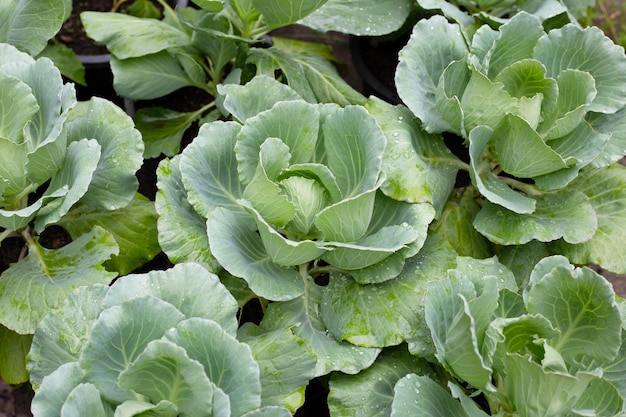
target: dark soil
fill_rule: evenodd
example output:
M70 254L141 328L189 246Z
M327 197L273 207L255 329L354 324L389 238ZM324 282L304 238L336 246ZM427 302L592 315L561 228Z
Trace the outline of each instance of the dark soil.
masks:
M363 80L363 87L365 95L373 95L383 99L393 104L399 104L401 101L396 90L394 80L399 51L405 46L409 38L409 34L405 33L396 38L391 39L367 37L359 37L353 36L350 40L350 49L356 68Z

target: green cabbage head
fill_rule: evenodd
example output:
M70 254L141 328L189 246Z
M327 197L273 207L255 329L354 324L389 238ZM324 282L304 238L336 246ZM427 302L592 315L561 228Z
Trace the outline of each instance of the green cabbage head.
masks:
M196 264L186 263L168 270L124 276L110 286L92 285L78 288L55 310L46 315L37 328L29 355L28 367L35 393L31 408L35 417L78 415L101 417L126 416L220 416L231 417L289 416L287 394L305 390L298 383L282 383L280 390L272 389L277 385L274 377L275 367L286 367L285 362L299 361L298 372L315 367L315 357L306 350L301 340L286 331L264 339L263 347L273 350L274 365L264 360L252 338L249 345L237 340L237 302L215 275ZM286 358L275 344L286 346L294 357Z
M579 264L598 263L613 271L623 271L626 266L605 243L621 237L626 213L622 209L625 169L617 163L626 153L626 56L622 47L615 44L596 27L582 28L572 23L546 32L539 18L521 11L496 29L484 24L472 33L438 15L418 22L407 45L401 51L395 79L400 97L430 133L448 132L452 143L457 139L457 154L466 161L471 180L471 189L481 200L478 214L471 216L473 228L492 242L503 245L521 245L533 240L558 243L551 250L569 256Z
M597 28L582 29L572 24L547 32L535 16L522 12L495 30L486 25L477 30L468 46L466 35L458 25L449 23L438 15L415 26L412 39L402 52L396 77L399 93L406 104L422 121L426 130L433 132L454 132L469 143L472 162L476 165L484 160L510 176L533 181L543 190L555 190L563 187L575 178L580 169L590 164L605 166L620 159L626 153L623 144L611 143L611 135L603 131L603 125L623 119L621 111L626 104L626 58L622 47L616 45ZM425 56L439 56L430 67L420 65L419 57L428 62ZM429 42L436 32L441 39Z
M8 44L0 44L0 168L0 225L7 233L25 228L32 221L38 233L47 225L56 222L79 201L92 208L104 210L113 210L127 205L133 197L138 185L134 173L141 166L143 146L139 132L135 130L131 119L120 109L106 100L95 98L88 102L77 102L73 84L65 84L58 69L48 58L35 59Z
M424 242L427 227L434 215L433 205L407 203L387 197L380 189L385 179L381 163L387 140L373 116L362 106L340 107L334 104L312 104L303 100L290 88L266 77L258 77L243 87L225 86L225 107L238 121L218 121L203 125L196 139L182 154L178 165L184 187L195 212L205 219L211 252L222 267L235 276L245 279L256 294L274 300L287 300L302 295L305 271L326 271L330 268L348 271L356 278L373 282L393 278L401 271L405 258L416 253Z

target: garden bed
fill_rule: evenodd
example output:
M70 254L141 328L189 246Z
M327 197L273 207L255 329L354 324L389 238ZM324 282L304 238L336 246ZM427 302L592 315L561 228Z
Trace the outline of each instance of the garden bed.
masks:
M588 326L599 332L606 330L606 334L611 333L613 343L615 326L619 329L619 316L612 292L604 280L586 268L577 269L567 263L567 256L549 256L544 254L550 251L547 249L543 252L546 262L530 272L531 264L526 265L525 273L531 274L528 283L516 282L516 280L522 281L516 270L516 277L503 264L509 265L520 261L509 251L509 258L501 264L495 257L489 257L498 252L498 258L505 259L507 254L504 252L515 245L523 245L534 239L543 242L559 241L571 243L569 237L578 243L586 241L569 228L556 232L563 234L543 239L544 236L538 234L521 243L524 238L511 237L509 243L497 239L509 239L508 230L498 236L493 226L496 213L502 217L510 215L503 210L490 212L492 220L483 221L483 227L487 226L487 232L482 231L470 221L467 229L472 229L469 237L457 247L455 244L467 236L455 233L454 227L446 230L445 218L455 210L455 204L461 205L461 195L469 189L475 194L469 197L470 205L479 201L475 212L464 212L464 221L470 218L467 214L471 214L471 219L478 219L476 212L484 208L483 213L499 208L494 208L493 201L484 195L485 187L476 184L483 180L477 174L479 172L476 166L495 155L489 155L481 150L476 153L476 143L490 143L487 136L486 141L477 136L487 132L490 136L495 130L490 130L486 123L477 123L476 136L465 137L466 144L473 140L474 150L464 149L466 158L449 162L448 155L433 149L434 156L418 153L424 151L422 134L426 137L426 132L417 132L417 118L422 118L425 126L428 126L428 118L433 114L418 114L420 108L410 106L408 97L415 91L406 92L413 85L405 81L405 95L400 93L407 103L407 109L391 106L376 100L367 101L357 92L353 96L348 88L340 89L340 93L334 96L353 104L367 103L365 106L324 106L324 112L318 104L313 104L319 98L314 94L319 92L302 88L302 83L298 84L292 74L304 74L304 72L295 72L294 69L303 69L294 65L271 67L268 63L270 57L277 58L277 62L288 62L290 52L297 56L300 52L297 44L291 44L290 47L295 49L273 50L267 53L259 48L251 54L253 62L265 69L263 75L252 79L245 86L234 83L223 87L225 92L219 92L224 97L223 107L233 116L229 123L207 121L199 133L195 129L192 136L198 135L193 142L189 138L183 140L181 144L181 156L167 159L157 168L157 163L164 158L161 157L144 160L144 167L138 173L139 191L148 199L137 195L129 197L135 199L131 202L140 208L142 204L149 205L151 211L154 207L156 198L156 210L162 222L160 223L158 244L152 246L157 250L145 254L144 261L153 257L154 254L162 249L164 251L150 262L143 264L138 270L137 265L141 265L141 262L125 263L113 258L104 265L109 272L105 272L103 267L100 271L105 273L101 275L104 282L106 273L111 273L111 279L103 283L108 284L114 279L113 284L90 287L76 298L85 297L85 300L95 300L93 305L99 305L95 301L105 293L109 304L103 302L101 311L94 308L94 317L77 316L77 322L98 323L92 329L103 331L106 318L113 321L120 319L110 313L119 307L132 305L137 310L127 310L134 313L139 312L136 316L130 315L130 322L135 317L143 324L150 320L165 322L161 339L156 338L151 340L158 343L149 346L171 349L167 354L176 359L205 363L191 354L203 341L193 344L202 339L193 335L234 335L231 338L222 337L217 344L228 360L224 362L241 372L231 372L241 376L248 370L254 378L247 378L245 385L258 383L258 393L279 380L280 371L287 368L286 363L293 361L290 366L304 366L306 370L293 372L300 379L291 388L300 390L297 392L302 396L306 385L306 402L295 414L296 417L326 416L334 406L337 411L339 406L349 410L351 401L356 399L353 389L357 386L363 393L379 392L380 384L375 383L384 379L384 383L397 391L384 393L390 398L397 394L414 396L414 390L409 390L413 381L409 378L418 375L430 381L428 371L421 367L426 356L409 349L415 349L415 333L406 333L409 326L415 332L416 327L433 324L427 318L444 323L446 317L454 317L456 313L452 310L459 306L454 303L462 298L469 304L464 314L470 316L469 322L473 322L471 316L474 312L471 307L492 297L486 305L494 306L501 302L498 298L498 292L525 287L528 289L523 301L521 296L515 306L534 317L544 313L539 311L530 311L548 301L539 299L553 289L556 294L561 286L564 291L554 297L557 303L561 298L571 300L578 297L575 288L578 284L581 288L591 282L581 279L576 282L578 277L585 276L588 280L595 280L596 288L603 287L603 307L610 310L610 322L606 329L596 323ZM108 366L107 364L94 364L107 355L107 348L125 355L125 346L110 346L93 342L92 339L88 345L81 346L80 352L75 354L82 359L77 361L78 357L65 361L61 366L48 356L51 351L45 343L58 344L66 340L63 332L69 329L61 329L59 318L63 320L73 315L71 301L55 307L44 319L35 322L38 332L33 343L31 368L29 368L33 387L42 387L45 376L50 375L50 372L65 371L71 368L62 365L76 365L73 370L87 365L84 378L89 379L89 367ZM263 217L275 213L262 210L270 203L263 187L259 193L252 185L284 187L289 193L294 192L293 211L300 210L298 188L305 184L301 195L314 202L319 207L319 218L315 224L302 217L303 220L297 223L294 219L283 223L284 229L272 234L275 223ZM315 33L297 26L288 26L274 33L302 39L302 40L322 39L335 47L336 60L346 65L342 74L349 81L350 85L365 94L369 94L361 78L353 66L347 36L333 33L319 38ZM537 217L541 218L547 210L548 215L554 214L558 222L563 219L558 216L566 217L567 215L550 211L543 198L546 193L536 192L533 176L549 175L554 171L536 172L525 176L523 169L519 179L515 171L508 172L505 163L493 165L502 167L503 172L498 170L495 174L490 171L487 175L493 174L490 179L513 185L517 191L531 191L527 194L534 197L533 204L546 204L541 207L544 211ZM303 160L291 172L284 167L280 178L274 176L266 166L268 155L281 154L287 150L296 154L301 151L300 135L315 145L310 147L323 156L316 160L317 165L329 164L324 167L327 171L314 171L311 167L314 164L304 165L312 156L304 154L295 157ZM29 382L12 388L0 381L0 417L28 417L32 394ZM408 170L412 175L418 164L408 167L422 156L427 157L425 165L437 165L440 159L445 161L442 165L449 164L447 171L432 172L433 178L427 183L419 184L426 188L436 183L438 186L428 190L429 203L423 203L428 200L410 201L412 199L419 200L417 187L409 189L406 185L409 183L403 170ZM349 206L350 211L344 211L340 219L340 213L331 211L341 204L345 195L357 195L359 199L369 193L374 214L372 216L377 218L363 230L358 229L359 226L343 226L350 223L349 217L357 218L351 222L362 227L370 222L370 219L357 219L361 213L367 211L358 209L360 206ZM591 218L598 220L590 201L595 194L591 191L588 198L583 191L575 190L568 194L555 194L547 197L556 197L550 201L551 206L558 206L565 200L564 196L585 197L580 204L572 207L584 207L583 214L569 222L578 226L581 218L585 221ZM141 371L141 365L152 365L148 355L141 358L145 363L134 358L132 363L138 367L128 372L123 367L125 386L119 385L122 392L126 390L142 394L145 387L132 371ZM41 245L42 248L63 246L64 240L52 239L52 242L46 242L47 236L43 226L36 232L40 234L32 240L30 233L34 235L35 231L28 229L21 232L31 251ZM382 184L377 181L363 188L351 188L357 182L350 176L363 170L363 178L382 178L383 173L387 179L401 177L400 180L407 180L394 191L391 179ZM287 394L283 391L276 393L276 407L294 410L301 406L301 398L296 398L296 391ZM611 274L598 266L593 268L607 278L619 295L626 296L626 275ZM194 248L193 254L181 252L178 246L182 246L180 236L185 233L198 231L198 239L205 247ZM429 32L425 29L429 23L432 31L434 25L439 25L440 33L450 33L452 24L441 16L421 25L422 35L431 40L433 45L439 40L428 37ZM185 310L189 305L207 304L216 305L219 297L220 308L229 313L212 321L214 312L192 311L193 316ZM475 187L462 188L458 193L450 192L455 185L455 175L458 183L457 172L460 166L467 178L471 172ZM294 346L293 350L272 349L272 356L268 358L268 347L261 342L264 336L281 337L275 346ZM141 273L172 267L173 263L178 264L171 270L163 274L147 274L137 279L139 283L134 289L131 277L123 277L131 272ZM234 150L259 147L259 159L252 162L240 156ZM88 238L101 241L103 248L106 246L113 247L109 238L105 243L103 227L93 227ZM122 115L128 124L119 126L131 126L120 136L134 136L134 139L140 139L127 115L118 108L107 108ZM426 319L419 318L415 308L406 309L411 311L391 311L393 305L416 306L425 305ZM195 299L201 291L194 294L189 289L201 288L207 281L213 282L213 289L207 292L202 304ZM358 244L373 236L383 251L372 250L371 248L379 249L377 246L368 245L366 257L360 251L366 252ZM197 199L205 198L201 194L210 189L210 209L199 210ZM125 335L135 335L137 328L123 327L128 323L116 322L110 327L108 322L106 328L120 329L126 331ZM391 376L384 369L392 364L395 370L397 364L408 365L404 373ZM480 406L485 406L486 411L492 406L487 391L468 380L469 386L482 390L485 397ZM218 199L225 196L220 194L211 194L216 189L232 191L230 187L235 183L236 191L245 190L240 199L235 191L220 200ZM431 276L455 276L458 282L450 278L449 283L451 290L443 282L434 282L430 286ZM261 248L258 256L245 251L247 245L250 247L258 242L255 239L260 236L264 240L259 240ZM254 365L259 364L260 369L276 366L276 373L265 370L266 376L253 374ZM490 377L499 375L506 379L506 375L494 367L505 362L501 356L498 361L489 361L495 364ZM221 172L219 176L213 175L212 167L232 167L239 164L232 172ZM243 352L226 348L236 346L246 351L235 362L228 351ZM406 72L412 52L409 47L400 60ZM254 239L250 239L249 215L252 215L257 225L258 234L252 233ZM438 343L437 337L445 338L449 334L436 335L432 327L430 330L437 349L447 346L445 343ZM0 259L0 267L9 268L9 263L14 262L19 254L12 253L8 260ZM262 247L272 236L283 236L272 248ZM414 160L402 166L388 161L398 159L401 150L403 158ZM34 402L35 407L47 407L45 396L38 395ZM95 397L118 404L126 400L112 400L106 394L96 393ZM464 127L453 132L442 130L457 138L467 134ZM248 392L254 397L255 387L247 392L245 388L236 394L248 400ZM130 151L141 154L141 146L136 146L132 149L131 143L120 143L121 146L127 146ZM213 384L213 375L204 373L204 370L199 370L207 384ZM443 293L463 295L455 300L445 300ZM335 141L319 141L318 134L322 137L330 137L334 133L338 139ZM543 30L538 19L533 20L527 16L521 19L530 19L530 23L538 26L538 32ZM589 259L604 262L601 256L577 261L579 264L590 263ZM249 320L246 317L247 310L258 311L259 315ZM454 69L468 70L462 60L456 62ZM208 369L219 355L207 355ZM176 313L189 319L198 319L183 323L183 318L175 323ZM444 148L444 136L435 138L433 148L439 143ZM517 212L511 209L514 217L516 214L534 213L535 208ZM582 306L567 302L567 308L585 310ZM584 239L589 240L600 228L586 227L592 234ZM371 408L380 406L370 399L362 398ZM284 127L301 127L302 132L290 134L290 129ZM102 141L102 149L114 142L108 137ZM219 271L205 266L220 265L219 276L208 271ZM99 111L101 106L104 115L105 103L96 103L93 110ZM15 330L16 334L33 334L31 327L23 331ZM401 139L410 144L406 146L399 139L394 144L391 138L404 135ZM249 101L256 103L256 100L260 103L257 109L248 108ZM439 126L436 125L443 120L430 120L434 132ZM128 177L134 181L133 177L137 167L128 170ZM274 73L283 83L278 82L264 73ZM154 222L158 216L152 211L146 215ZM464 380L453 373L449 375L451 381ZM267 130L258 130L254 123L263 123ZM126 206L108 206L112 210L120 209L121 214ZM260 259L268 269L256 268ZM390 260L385 257L378 258L383 252L386 257L389 253L395 254ZM401 396L395 397L394 404L400 407ZM398 235L396 243L391 239L390 231ZM290 247L284 241L301 240ZM261 408L261 394L258 394L258 404L251 406ZM295 320L284 328L277 328L289 320ZM358 166L356 163L363 157L368 162ZM53 391L56 387L50 384L43 389ZM302 62L309 62L304 54L299 56ZM234 283L231 275L244 279ZM185 215L189 222L176 222ZM534 297L533 303L527 303L526 296ZM340 184L334 178L351 180ZM441 214L434 223L435 209ZM356 328L366 322L369 329ZM230 205L219 206L223 200L228 200ZM568 73L570 76L578 76L582 71ZM511 111L505 117L519 117ZM431 236L428 230L436 230L437 236ZM88 234L74 234L75 240ZM531 259L534 263L539 260L538 253ZM159 187L156 187L156 178L153 174L158 173ZM619 51L608 58L621 57ZM349 132L352 136L339 134L352 128ZM132 294L128 300L123 300L124 294ZM365 258L376 255L376 262ZM149 292L157 286L159 294ZM600 86L607 80L598 77ZM174 312L160 317L159 312ZM88 125L97 119L85 119ZM332 169L350 168L338 171L338 176ZM388 398L382 401L382 405L391 407L391 404L385 404ZM214 140L213 142L206 141L218 136L220 141ZM497 356L501 351L486 352ZM613 359L610 354L606 354L607 362ZM622 157L623 153L612 159L613 162ZM478 242L477 252L474 252L474 242ZM578 214L578 210L561 210ZM305 245L314 240L315 247ZM454 404L458 403L450 396L448 400ZM174 319L170 325L165 316ZM353 142L347 142L347 137L355 138ZM558 245L550 248L558 253ZM380 161L385 159L384 172ZM516 204L502 205L508 209ZM619 350L619 344L609 349ZM177 267L176 272L170 275L167 274ZM321 185L318 182L324 183L325 188L321 191ZM386 300L383 293L390 291ZM589 343L600 339L589 338ZM362 356L371 357L370 363ZM357 382L352 385L352 374ZM610 166L622 172L619 166ZM48 227L48 230L66 225ZM207 393L206 386L199 391ZM218 201L217 208L213 207L214 201ZM214 136L202 134L210 131ZM269 252L277 248L284 251ZM555 332L561 332L562 328L555 328ZM319 99L320 103L332 100ZM309 100L303 98L310 92ZM454 129L452 120L448 127ZM156 236L152 236L153 243L157 241ZM549 310L545 320L550 320ZM263 118L256 117L263 111ZM172 257L172 264L165 253ZM217 95L217 87L211 94ZM74 247L86 247L86 245L74 245ZM613 14L607 15L608 18L615 18ZM362 204L355 196L354 201ZM466 48L462 41L460 48ZM607 111L607 114L614 115L614 112ZM218 146L224 146L218 153ZM499 156L506 154L506 148ZM135 161L141 159L141 155L135 158ZM54 179L48 183L54 186ZM441 198L436 202L438 192ZM525 269L519 265L510 266ZM548 338L546 343L552 343L552 340ZM400 362L395 355L401 355ZM261 383L263 377L270 377ZM233 205L240 211L232 210ZM559 281L560 277L569 281ZM338 367L335 360L342 363ZM413 344L408 350L404 347ZM189 196L197 198L194 202ZM413 286L406 285L409 280ZM490 314L483 315L486 320ZM406 313L409 321L402 315ZM549 116L541 120L550 120ZM125 156L116 154L116 158ZM211 242L211 248L208 248L208 242ZM315 255L319 249L321 255ZM333 355L321 355L328 352ZM536 128L526 125L531 130ZM81 146L86 146L86 139ZM513 224L518 218L513 217ZM275 133L271 130L277 126ZM341 234L335 231L342 229ZM442 355L450 352L439 352ZM214 241L222 245L214 245ZM189 338L183 334L185 330ZM71 296L68 300L75 301ZM519 29L520 26L510 26ZM303 90L297 90L296 85ZM618 238L614 232L613 238ZM206 281L196 280L206 278ZM207 385L212 390L213 385ZM288 406L288 401L294 401ZM441 294L436 293L440 288ZM270 161L271 163L284 161ZM457 253L464 256L457 257ZM68 296L64 294L62 300ZM21 238L12 238L21 241ZM317 408L321 405L322 411ZM61 336L56 335L57 330ZM102 389L94 386L96 390ZM254 136L259 132L259 137ZM431 295L430 299L425 294ZM393 213L393 216L385 214ZM141 232L133 232L141 235ZM479 295L482 300L476 298ZM558 310L561 314L564 310ZM167 97L162 99L168 101ZM350 100L356 98L352 103ZM204 326L204 327L193 327L193 326ZM433 169L429 166L426 169Z

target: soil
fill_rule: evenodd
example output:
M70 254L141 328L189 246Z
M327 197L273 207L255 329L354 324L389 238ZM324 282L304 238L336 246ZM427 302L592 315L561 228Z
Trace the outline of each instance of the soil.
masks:
M367 95L374 95L383 99L393 104L399 104L401 100L396 90L394 81L396 66L400 49L405 46L410 35L407 33L396 38L390 39L384 39L369 37L358 37L354 36L350 38L350 50L359 74L363 80L363 92Z

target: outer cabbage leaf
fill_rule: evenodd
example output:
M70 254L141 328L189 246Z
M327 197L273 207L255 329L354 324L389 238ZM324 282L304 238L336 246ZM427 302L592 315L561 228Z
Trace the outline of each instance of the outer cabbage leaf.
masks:
M206 83L190 76L181 63L181 59L167 51L162 51L156 53L135 58L119 59L114 55L111 56L110 63L114 78L114 88L117 93L131 100L148 100L163 96L184 87L190 86L205 90ZM153 75L157 72L158 76Z
M423 302L428 281L444 277L447 270L454 267L456 254L446 242L431 236L417 255L406 260L403 271L394 279L377 284L359 284L345 274L332 274L329 285L324 289L321 311L322 320L336 338L350 342L358 346L381 347L400 344L424 326Z
M180 169L183 183L189 197L189 201L200 215L207 217L212 210L218 207L223 207L233 209L240 209L237 201L241 196L244 188L238 179L237 163L233 149L235 145L240 126L231 122L214 122L202 126L196 138L188 147L189 151L183 153L180 158ZM204 172L203 176L198 176L195 172Z
M274 43L275 47L284 49L301 69L306 79L312 87L313 93L317 102L322 103L336 103L342 106L357 104L363 104L366 100L364 96L347 83L341 76L337 68L328 60L317 54L306 51L299 53L297 48L299 44L297 43L292 47L292 42L298 42L287 39L274 38ZM306 43L305 47L314 47Z
M67 127L69 141L75 141L84 138L94 138L102 148L101 156L94 177L89 186L89 190L81 200L82 203L91 207L107 210L114 210L125 206L133 199L139 183L135 174L143 162L143 144L139 131L135 129L132 119L121 109L110 102L96 97L87 102L78 103L72 110L68 118Z
M508 354L505 359L505 372L511 380L507 385L507 395L521 416L530 416L536 413L548 416L559 416L572 409L584 394L588 385L598 377L592 374L580 372L575 376L564 373L547 371L527 357L516 354Z
M34 415L45 417L55 417L61 415L61 410L68 397L75 388L84 382L81 368L77 362L68 362L60 367L44 379L40 388L35 394L31 406L31 410Z
M89 11L81 13L81 20L85 28L87 35L98 43L106 45L108 50L119 59L133 58L156 53L171 48L187 46L191 45L191 38L188 34L176 27L160 20L137 17L122 13L96 12Z
M161 250L157 240L157 232L155 228L157 217L153 203L141 194L137 193L127 206L116 210L103 212L86 206L80 205L75 206L56 223L69 232L74 239L96 226L100 226L110 232L114 237L120 249L120 254L112 256L110 260L105 263L106 267L123 275L129 273L155 257Z
M366 104L367 109L376 119L387 139L387 143L383 156L382 169L386 177L380 189L388 196L394 199L415 203L427 202L432 204L439 214L453 187L459 161L444 144L441 137L424 132L413 114L406 108L402 106L392 106L372 96Z
M411 37L405 48L400 51L399 62L395 78L396 85L399 95L413 113L423 122L425 131L437 133L451 129L450 125L442 119L435 107L435 95L440 77L450 62L464 58L469 50L458 25L448 23L443 16L433 16L432 18L419 21L414 27ZM416 77L421 82L414 82Z
M328 0L301 0L285 2L284 0L251 0L251 2L262 14L270 28L274 28L288 25L301 19L314 11L323 5Z
M232 414L238 416L258 408L261 404L261 387L259 366L252 356L252 352L249 346L236 340L231 332L227 333L220 325L210 319L192 318L182 322L165 334L165 339L184 349L189 358L200 363L203 367L204 374L228 396ZM234 318L236 314L230 314Z
M481 411L476 408L474 413L470 413L464 408L462 403L454 399L448 390L427 376L410 373L398 381L394 387L394 395L391 410L391 417L402 417L412 415L417 415L427 417L465 417L469 416L476 417L487 416L487 414Z
M355 1L339 0L328 0L324 5L299 22L319 31L335 31L362 36L378 36L387 34L398 30L409 16L412 4L406 0L393 0L393 2L383 4L372 0L359 0Z
M102 309L102 302L108 290L107 286L98 284L76 288L58 308L49 312L38 325L33 337L32 345L30 349L27 365L30 376L30 381L36 392L42 383L44 377L51 374L62 365L71 362L78 362L80 353L88 341L92 326Z
M616 45L596 27L590 27L583 29L573 24L550 31L539 40L534 51L534 57L543 63L546 67L548 76L554 78L567 69L575 69L589 73L593 77L597 93L588 110L604 113L613 113L622 108L626 103L626 60L624 59L623 48Z
M567 362L583 355L605 363L612 361L619 351L621 345L620 328L620 315L614 299L614 293L609 283L599 278L597 274L587 268L573 270L565 267L557 267L534 283L528 294L527 306L529 313L540 314L549 319L560 332L551 342Z
M4 326L0 325L0 373L2 380L9 384L20 384L29 380L29 374L26 368L27 355L33 339L32 335L21 335L9 329Z
M504 0L500 1L469 1L417 0L420 6L427 9L438 9L447 17L467 27L476 22L491 24L503 24L512 16L521 11L531 13L547 25L574 22L587 15L588 10L595 4L592 0L579 1L567 0L533 0L522 2Z
M156 405L146 401L136 400L130 400L121 404L116 408L115 413L120 417L131 417L141 415L144 413L153 413L163 417L175 417L179 414L176 405L166 400L162 400Z
M0 281L0 321L7 327L21 334L32 334L40 320L53 308L59 307L72 291L79 286L91 284L108 284L117 274L105 271L101 264L119 250L112 236L101 228L96 227L89 233L82 236L71 243L59 249L51 250L42 247L35 241L29 245L29 254L19 263L4 272Z
M62 24L68 17L72 8L71 0L47 0L43 1L25 0L9 0L0 5L0 14L2 18L0 22L0 42L5 42L13 45L33 56L38 55L61 28Z
M620 160L624 155L626 148L626 108L624 108L612 114L593 113L587 114L587 120L595 131L605 134L609 134L610 138L600 155L590 163L595 167L604 167Z
M238 338L250 346L254 359L258 362L260 370L261 394L262 406L283 406L293 412L304 403L304 390L309 381L315 376L316 362L316 357L303 340L293 334L289 328L282 328L270 331L264 331L251 323L247 323L238 330Z
M363 96L347 84L332 65L316 54L299 50L293 43L286 40L278 40L276 47L266 49L262 48L252 48L248 54L248 62L256 66L256 76L265 76L272 78L277 70L285 74L289 85L303 99L310 103L338 103L342 105L355 104L361 104L366 100Z
M132 116L136 127L142 134L142 138L145 145L144 158L157 158L162 154L169 156L173 156L179 153L182 139L184 134L199 117L199 112L180 112L162 107L151 107L139 109L133 113L128 110Z
M157 221L158 239L160 245L172 263L178 263L187 261L201 264L210 271L215 272L219 269L219 265L210 251L206 227L206 222L193 208L189 202L187 192L182 183L182 176L180 170L180 155L169 160L165 160L160 163L157 172L157 185L158 189L155 200L155 208L159 216ZM178 238L183 232L186 237L183 242Z
M607 147L607 143L610 139L610 134L595 132L588 123L584 122L577 126L574 130L564 137L550 141L551 147L569 161L569 167L549 173L545 175L536 177L535 182L537 186L544 190L555 190L567 186L570 182L574 180L582 168L593 163L601 154L601 150Z
M626 169L618 163L604 169L593 169L583 170L571 187L584 193L590 200L592 206L596 213L598 221L598 228L593 238L586 242L574 245L563 242L555 242L553 248L578 264L599 264L611 271L618 273L626 273L626 264L623 257L615 251L616 245L621 245L626 227L626 212L621 202L626 198Z
M442 214L431 226L431 230L441 237L447 240L454 248L457 253L462 256L471 256L475 258L482 259L490 256L492 252L490 241L477 231L475 227L472 223L476 215L481 209L476 200L476 191L472 186L463 190L459 190L455 195L451 197L443 209Z
M567 242L575 244L585 242L593 237L597 229L597 222L596 213L587 197L580 192L574 190L567 192L563 191L535 197L536 207L535 212L528 214L518 214L487 201L475 217L473 224L476 230L493 242L503 245L518 245L527 243L532 240L538 240L542 242L548 242L562 238Z
M360 417L389 415L391 409L394 387L401 378L410 373L431 374L432 371L427 361L412 355L407 351L405 345L384 350L373 365L367 369L354 376L337 373L332 374L329 385L330 389L328 400L329 409L333 416L339 416L343 417L354 416Z
M290 301L269 304L260 325L263 329L274 330L291 327L293 333L307 342L308 347L317 355L317 362L315 376L320 376L328 374L332 371L340 371L347 374L355 374L371 365L381 350L376 348L363 348L336 339L328 330L322 320L320 310L322 302L323 288L310 281L305 281L305 292L302 296ZM299 323L299 326L292 327L294 323Z
M24 97L6 97L7 103L18 100L15 105L23 106L27 119L23 119L24 115L16 117L13 113L13 120L3 120L3 124L10 123L19 130L4 136L18 143L22 143L19 139L22 135L27 142L25 145L29 152L29 164L34 166L25 167L31 181L36 182L42 182L50 177L58 165L62 164L63 152L66 143L62 128L67 117L67 113L74 104L75 94L71 85L64 84L59 71L49 59L42 58L35 61L29 60L21 60L16 57L10 57L16 61L9 61L1 66L2 73L15 79L8 78L3 81L8 83L7 88L17 81L23 87L27 86L30 91L23 91ZM23 100L31 100L34 96L37 107L36 112L29 117L29 107L19 103ZM8 106L9 112L14 106Z
M578 410L597 410L598 415L619 415L623 408L624 400L623 395L620 394L613 383L604 379L594 379L588 385L584 393L574 407Z
M221 283L218 277L196 264L186 263L177 265L166 271L154 271L144 274L134 274L128 275L111 287L104 301L103 307L108 308L136 297L153 296L167 302L176 308L188 318L197 317L213 320L218 323L228 334L235 335L238 324L236 318L238 307L237 302Z
M227 110L241 123L245 122L249 118L255 116L263 111L268 110L279 101L301 100L302 99L295 91L285 84L276 83L274 79L264 75L259 75L244 85L234 84L218 85L218 92L225 96L223 107Z

